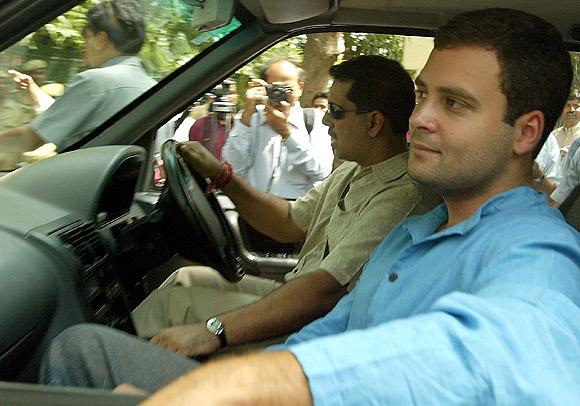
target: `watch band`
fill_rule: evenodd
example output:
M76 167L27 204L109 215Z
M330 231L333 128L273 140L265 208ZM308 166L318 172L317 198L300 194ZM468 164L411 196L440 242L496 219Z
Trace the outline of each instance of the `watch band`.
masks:
M217 335L220 341L220 348L225 347L227 346L227 342L225 334L225 330L223 328Z
M217 317L210 317L206 322L206 327L209 332L214 335L217 336L220 342L220 347L227 347L227 340L225 334L225 330L223 322Z

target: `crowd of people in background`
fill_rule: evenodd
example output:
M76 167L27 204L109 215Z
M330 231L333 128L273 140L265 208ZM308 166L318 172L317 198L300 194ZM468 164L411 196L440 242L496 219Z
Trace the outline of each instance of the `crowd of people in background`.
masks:
M537 156L534 177L537 189L543 191L551 198L552 204L556 206L560 205L579 183L580 171L577 161L573 159L580 146L580 90L572 90L557 126L549 135L544 145ZM213 92L218 95L208 98L207 105L209 113L193 121L189 131L189 140L199 141L215 155L218 159L223 160L221 152L233 128L236 138L239 130L240 122L245 106L238 113L236 109L237 103L230 98L238 96L225 83L236 83L231 80L227 80L224 84L217 86ZM233 151L233 160L237 162L243 161L250 157L243 167L238 168L251 184L265 191L272 191L270 180L259 179L252 180L247 162L252 163L259 151L255 151L250 155L242 154L238 151ZM310 103L313 108L324 114L328 108L328 93L324 91L315 94ZM275 176L275 171L269 166L265 172L260 168L260 172ZM332 170L343 161L335 159ZM257 110L264 112L264 106L259 106ZM317 120L321 120L322 115L317 113ZM267 104L267 95L261 101ZM263 90L269 85L262 83ZM240 160L234 156L239 153ZM213 104L215 100L219 101L217 105ZM226 89L223 95L221 89ZM313 181L311 185L317 182Z
M301 196L304 191L290 191L279 185L285 182L295 183L297 175L284 171L283 167L297 171L305 156L287 157L283 150L286 146L280 136L280 145L276 146L268 136L268 142L256 150L256 145L245 144L246 151L239 150L239 130L244 127L242 116L248 108L265 116L268 99L266 90L272 83L262 79L257 87L255 82L251 84L241 108L238 112L238 94L235 81L231 78L225 80L205 95L203 104L198 102L184 115L176 117L172 126L167 125L158 132L161 141L170 138L201 142L218 160L223 160L222 151L233 131L234 139L228 143L229 155L236 164L235 169L243 174L250 183L264 191L278 193L281 197L294 198ZM545 192L550 198L553 205L559 206L580 183L580 159L574 159L580 146L580 90L573 89L570 94L557 127L551 132L536 159L535 178L537 189ZM39 59L31 59L21 65L19 70L10 70L0 76L0 131L27 125L37 116L45 112L64 93L64 85L47 80L47 62ZM304 128L297 114L292 115L299 122L291 125L307 130L308 141L297 147L300 152L307 151L307 166L318 165L319 170L310 178L302 178L305 190L329 175L328 160L332 158L329 138L322 134L328 130L322 122L322 117L328 108L328 92L322 91L315 94L309 104L317 111L310 119L307 108L300 108L296 97L292 97L293 105L289 111L301 109L303 113ZM45 158L56 154L56 149L39 151L38 158ZM303 85L303 78L296 81L298 92ZM251 171L251 166L256 164L256 159L262 163ZM26 157L35 159L35 154L29 152ZM295 65L298 75L302 74L299 66ZM311 154L320 148L323 154ZM256 90L260 92L259 101L255 95ZM311 132L316 121L317 131ZM291 117L282 115L285 121ZM258 130L261 125L257 125L253 130ZM335 160L332 169L337 166Z
M333 153L327 126L323 124L322 119L328 107L328 93L317 92L307 104L313 106L303 108L300 103L305 77L304 71L294 62L284 59L277 59L271 61L263 67L260 77L251 80L247 85L247 89L240 101L235 80L231 78L224 80L192 105L184 114L175 117L158 132L157 152L163 142L170 137L178 141L198 141L218 159L231 161L234 171L260 190L289 199L295 199L305 194L307 190L327 177L333 168Z
M251 80L242 97L237 94L236 81L230 78L216 86L186 112L175 117L158 131L155 148L156 167L162 167L159 153L162 142L170 138L180 141L198 141L220 160L230 160L235 172L260 190L290 199L304 195L309 188L321 181L342 162L334 157L327 127L321 121L328 108L328 94L325 90L316 93L306 104L312 107L302 107L299 101L305 81L304 71L290 60L272 60L262 70L260 78ZM6 145L0 152L4 156L15 150L16 138L27 141L27 145L18 145L15 158L7 160L4 170L14 167L18 159L32 161L51 156L80 138L114 112L101 107L103 100L87 103L93 118L78 123L68 120L57 120L63 109L78 101L79 89L89 90L97 80L92 68L74 78L64 93L64 85L47 80L47 62L39 59L31 59L16 68L0 75L0 145ZM554 206L561 204L577 185L580 171L574 158L580 144L580 90L572 89L557 128L552 131L537 157L534 176L537 188L549 195ZM143 83L122 97L107 105L117 110L119 102L125 103L154 84L139 67L140 63L133 55L138 52L142 41L143 31L106 35L112 53L99 55L94 44L101 40L91 33L93 28L96 34L117 29L107 22L113 17L131 22L128 26L137 27L142 23L142 14L132 12L139 8L130 0L118 0L115 7L95 7L89 14L89 24L85 34L87 42L88 67L102 67L118 73L123 65L135 64ZM127 50L122 41L137 41L137 46ZM163 185L162 174L156 172L155 184ZM53 105L64 94L63 101ZM53 134L59 134L59 139L53 139ZM118 44L109 39L114 37Z

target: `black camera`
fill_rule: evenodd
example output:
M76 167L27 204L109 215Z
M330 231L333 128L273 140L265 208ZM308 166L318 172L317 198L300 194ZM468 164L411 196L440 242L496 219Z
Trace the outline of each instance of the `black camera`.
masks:
M209 107L209 111L211 112L224 113L235 113L236 111L236 106L232 103L227 98L223 97L218 97Z
M269 101L272 105L277 105L283 102L289 102L289 97L293 90L292 86L287 86L275 84L272 84L268 86L267 85L266 90Z
M217 98L209 107L209 111L216 114L216 118L219 120L228 120L228 116L231 120L232 114L236 113L236 106L232 103L231 103L227 97L222 96Z
M209 109L210 112L230 114L236 112L236 108L235 104L231 102L231 93L229 89L230 84L235 82L228 81L224 81L223 83L218 85L209 93L207 95L214 98L214 101L210 104Z

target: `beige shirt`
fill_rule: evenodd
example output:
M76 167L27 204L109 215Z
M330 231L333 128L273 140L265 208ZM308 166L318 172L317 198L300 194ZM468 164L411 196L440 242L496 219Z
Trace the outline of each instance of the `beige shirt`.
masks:
M323 182L309 191L307 195L291 203L290 214L295 223L308 233L296 269L286 275L286 281L301 274L321 270L331 273L342 286L348 284L363 266L374 249L394 226L410 215L421 214L433 208L440 202L439 198L419 187L407 174L407 152L364 169L354 162L346 162L339 167Z

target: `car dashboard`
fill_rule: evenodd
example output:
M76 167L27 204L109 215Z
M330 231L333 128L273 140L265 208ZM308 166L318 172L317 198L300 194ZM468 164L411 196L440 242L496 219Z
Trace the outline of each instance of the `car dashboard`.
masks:
M118 272L117 255L121 249L116 235L131 221L133 197L145 157L145 150L135 146L107 146L84 149L59 155L51 159L24 167L0 179L0 200L2 204L0 215L0 329L0 379L34 381L41 355L52 338L68 325L89 321L127 330L129 324L130 298Z

